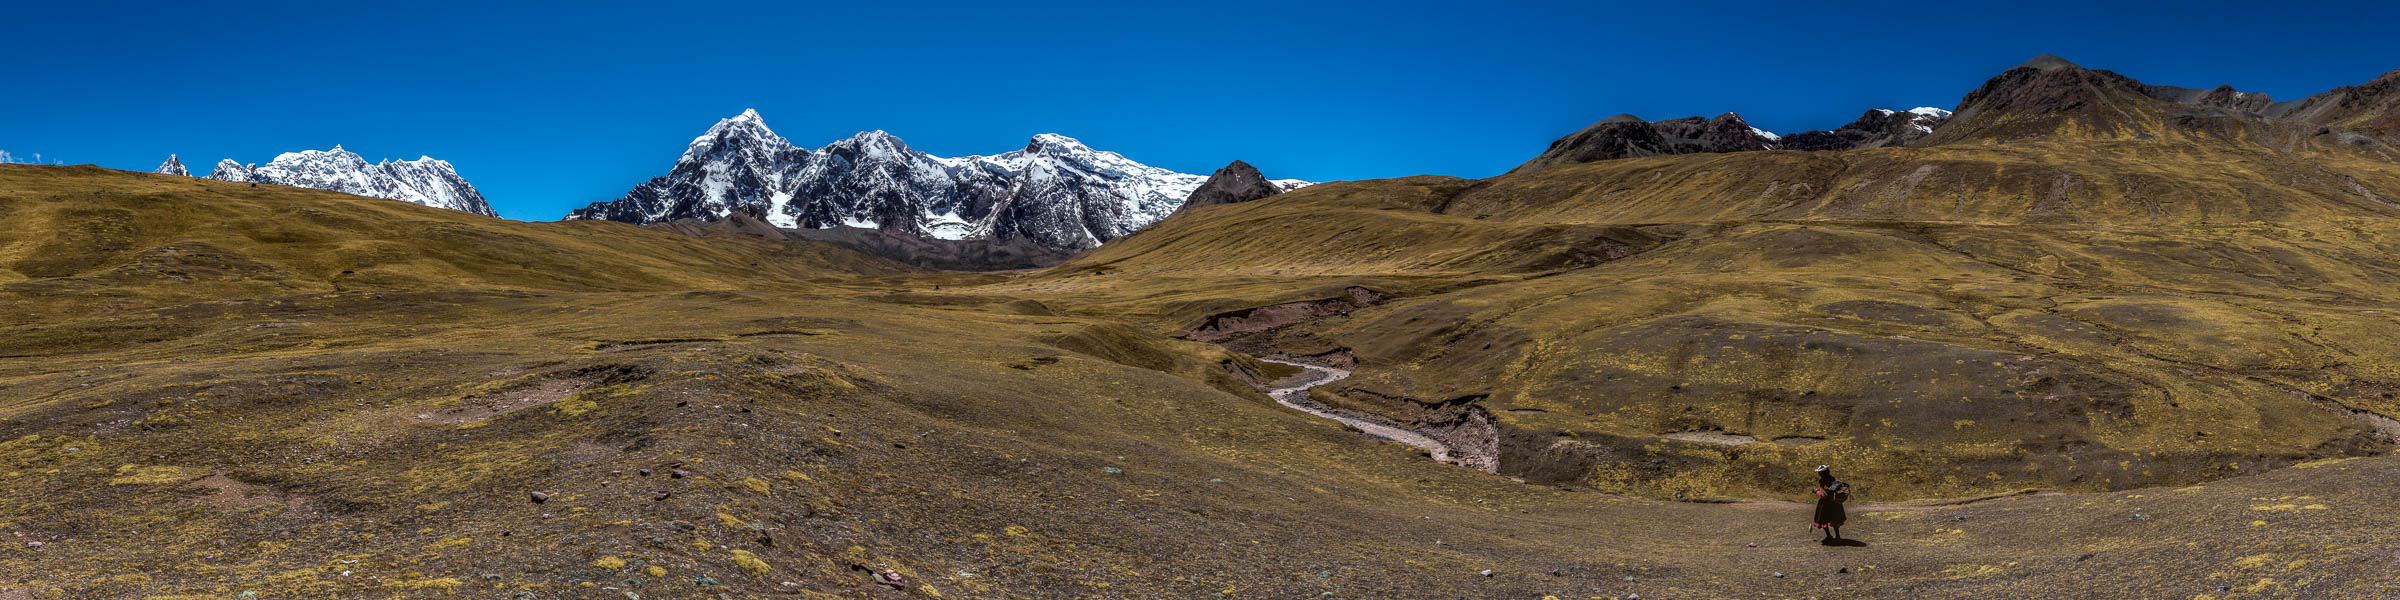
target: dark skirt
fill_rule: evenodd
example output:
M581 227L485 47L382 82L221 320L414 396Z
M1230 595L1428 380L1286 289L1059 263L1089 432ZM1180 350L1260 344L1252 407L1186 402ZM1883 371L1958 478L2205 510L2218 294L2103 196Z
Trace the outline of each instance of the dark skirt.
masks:
M1846 515L1842 503L1828 498L1824 498L1817 501L1813 522L1816 528L1824 528L1841 525L1846 521Z

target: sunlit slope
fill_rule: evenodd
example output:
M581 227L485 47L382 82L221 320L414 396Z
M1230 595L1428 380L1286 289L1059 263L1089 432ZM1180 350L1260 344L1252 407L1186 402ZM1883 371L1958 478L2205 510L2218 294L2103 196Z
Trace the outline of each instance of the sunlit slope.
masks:
M2391 201L2400 179L2389 149L2254 119L2179 119L2162 108L2106 130L2063 117L1990 130L2016 137L1956 139L1934 146L1813 153L1771 151L1625 159L1515 173L1477 182L1410 180L1329 183L1255 202L1194 211L1039 277L995 286L1068 310L1128 314L1165 333L1184 333L1245 309L1338 296L1351 284L1390 295L1378 305L1228 341L1246 350L1310 355L1349 349L1362 369L1335 391L1346 405L1436 429L1473 430L1469 405L1495 422L1503 472L1532 480L1664 496L1751 497L1772 494L1787 473L1824 463L1846 464L1890 493L1928 498L2035 488L2091 490L2192 483L2321 457L2384 453L2399 430L2400 351L2378 341L2400 333L2388 290L2400 285L2400 210Z
M1208 314L1262 303L1336 297L1346 286L1363 286L1388 292L1442 289L1469 282L1511 279L1604 262L1659 243L1667 233L1622 226L1551 225L1475 219L1439 213L1440 207L1473 182L1447 177L1421 177L1322 184L1252 202L1193 208L1034 276L982 289L1059 300L1062 307L1131 318L1164 330L1187 327Z
M1471 398L1503 424L1503 472L1544 481L1665 495L1756 497L1814 464L1840 463L1889 494L1947 496L2033 487L2090 490L2196 482L2318 457L2386 452L2392 422L2352 411L2400 417L2390 393L2400 372L2400 352L2377 340L2400 333L2392 308L2364 282L2396 280L2373 253L2395 249L2385 243L2286 231L2185 232L2172 238L2117 232L1950 226L1760 223L1731 226L1609 264L1550 277L1412 298L1280 332L1274 345L1312 352L1348 347L1364 365L1345 393L1360 408L1405 414L1406 404ZM1664 440L1689 431L1728 434L1756 441L1732 445ZM2185 255L2162 258L2141 248Z

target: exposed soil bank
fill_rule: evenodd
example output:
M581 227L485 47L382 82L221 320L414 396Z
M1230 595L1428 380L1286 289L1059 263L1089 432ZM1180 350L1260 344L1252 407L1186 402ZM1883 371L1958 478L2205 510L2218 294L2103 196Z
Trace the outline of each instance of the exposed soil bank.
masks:
M1197 341L1215 343L1246 334L1270 330L1328 316L1341 315L1382 301L1385 295L1362 287L1353 286L1345 289L1345 296L1319 300L1278 304L1213 315L1186 333L1185 338Z

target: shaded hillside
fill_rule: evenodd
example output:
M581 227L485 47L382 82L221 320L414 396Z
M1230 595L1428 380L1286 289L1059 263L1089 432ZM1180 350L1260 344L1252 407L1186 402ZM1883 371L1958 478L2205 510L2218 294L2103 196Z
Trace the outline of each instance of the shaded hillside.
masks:
M898 231L840 226L822 229L798 229L778 227L764 218L755 207L740 207L722 218L711 220L686 219L650 225L654 229L698 236L741 235L761 238L833 245L921 268L979 271L1040 268L1060 264L1075 253L1045 246L1021 239L974 239L952 240L924 237Z

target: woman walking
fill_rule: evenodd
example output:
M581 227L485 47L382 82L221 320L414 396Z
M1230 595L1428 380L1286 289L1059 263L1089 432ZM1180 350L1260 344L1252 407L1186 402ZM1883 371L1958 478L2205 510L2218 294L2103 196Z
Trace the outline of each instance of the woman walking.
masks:
M1812 528L1826 530L1827 535L1822 542L1830 545L1836 540L1841 539L1840 528L1846 520L1846 515L1843 505L1849 498L1849 486L1835 478L1828 465L1821 465L1814 469L1819 479L1813 493L1817 496Z

